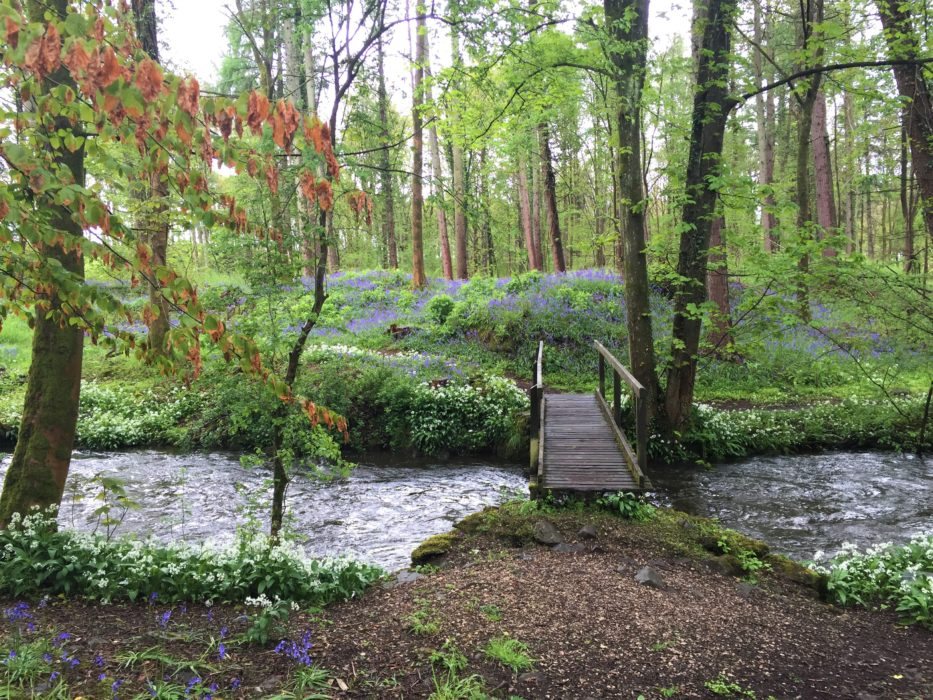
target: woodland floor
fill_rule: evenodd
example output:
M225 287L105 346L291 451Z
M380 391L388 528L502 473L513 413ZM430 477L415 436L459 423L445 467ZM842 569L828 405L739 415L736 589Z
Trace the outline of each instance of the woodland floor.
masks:
M461 532L436 572L403 583L396 580L376 586L360 598L330 607L318 614L299 613L288 621L290 636L295 639L310 629L314 664L330 671L329 690L321 698L427 698L448 675L431 657L449 640L468 660L460 679L477 673L491 697L552 698L768 698L933 698L933 635L926 629L899 626L892 614L834 607L819 600L815 590L774 572L765 572L754 584L723 573L712 558L699 555L683 544L693 527L687 519L665 529L586 512L549 517L569 544L556 549L530 542L528 522L476 526L476 515L467 535ZM69 632L68 649L82 663L65 672L73 692L88 697L112 697L111 682L121 680L118 697L129 697L143 689L143 678L171 672L182 686L196 673L218 686L213 698L312 697L308 695L277 695L296 667L292 660L267 648L231 643L222 661L215 650L222 626L229 640L248 626L241 607L174 606L170 623L158 624L167 607L139 605L99 606L80 602L52 601L33 610L37 629ZM489 639L505 635L525 643L536 662L530 671L514 674L482 653ZM151 648L173 659L201 659L190 669L153 659L127 663L127 654ZM649 564L663 577L663 590L636 583L635 574ZM598 538L574 544L581 524L595 524ZM436 630L415 634L411 621L420 611L420 621L436 624Z

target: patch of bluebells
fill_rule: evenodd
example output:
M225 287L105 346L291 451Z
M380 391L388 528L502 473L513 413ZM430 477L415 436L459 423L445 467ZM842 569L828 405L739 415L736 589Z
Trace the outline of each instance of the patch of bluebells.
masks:
M274 649L274 653L284 655L291 659L299 665L308 666L312 666L312 660L310 654L310 650L312 646L311 639L311 632L309 630L304 632L300 640L296 641L289 639L282 639Z
M30 611L30 606L25 602L18 602L11 607L3 610L3 617L6 621L16 623L26 622L31 625L28 621L32 619L32 614Z

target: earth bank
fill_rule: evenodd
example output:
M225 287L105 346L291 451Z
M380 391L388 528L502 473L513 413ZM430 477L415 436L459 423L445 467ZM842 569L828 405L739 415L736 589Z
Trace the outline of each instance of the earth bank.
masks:
M317 611L293 613L265 647L243 641L255 610L241 606L100 605L58 599L32 609L36 628L50 632L68 631L68 655L82 663L61 669L74 698L145 697L148 681L161 678L179 687L178 697L253 698L647 698L933 698L933 636L921 628L900 626L893 612L838 608L823 601L824 581L793 562L769 553L765 544L719 528L715 523L661 508L647 521L635 522L595 508L541 509L527 503L512 503L467 517L451 535L433 538L417 556L427 563L375 586L360 598ZM280 636L290 639L327 672L304 689L297 684L304 671L293 646L275 645ZM181 695L187 684L195 691Z

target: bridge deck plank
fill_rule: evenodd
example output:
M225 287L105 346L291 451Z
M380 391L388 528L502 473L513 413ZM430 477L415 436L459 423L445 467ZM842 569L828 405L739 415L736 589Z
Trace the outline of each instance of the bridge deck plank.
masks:
M583 491L618 490L635 491L639 490L611 427L593 395L547 395L544 399L546 404L543 442L542 487L548 489Z

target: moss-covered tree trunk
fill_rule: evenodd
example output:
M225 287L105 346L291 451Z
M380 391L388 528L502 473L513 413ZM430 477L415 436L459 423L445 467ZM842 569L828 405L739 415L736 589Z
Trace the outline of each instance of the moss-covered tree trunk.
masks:
M642 138L641 105L646 69L648 33L648 0L604 0L604 9L610 41L609 48L614 70L614 80L617 98L615 120L618 138L617 166L620 226L621 230L629 354L633 375L645 388L649 416L653 417L656 411L658 395L649 293L645 229L646 198L642 173Z
M16 446L0 497L0 526L6 527L14 513L27 513L32 506L44 507L60 503L68 473L76 431L82 365L83 331L68 324L67 313L54 288L37 299L31 363L23 412ZM68 273L83 279L85 262L77 246L82 236L82 230L65 208L41 199L34 206L50 211L50 228L64 233L64 243L46 247L41 251L49 262L56 261ZM70 172L76 183L84 185L84 147L73 152L63 149L55 153L55 160ZM50 3L31 2L28 9L34 21L41 21L44 12L50 9L64 18L66 11L66 0L55 0ZM75 85L67 70L61 66L44 81L44 90L57 85ZM77 131L67 118L54 120L53 130Z
M694 95L692 129L685 187L686 194L682 217L684 231L681 235L677 273L680 279L675 292L670 366L666 391L665 408L669 431L681 431L689 418L694 394L702 319L700 309L707 299L706 279L712 229L717 217L716 207L725 129L729 113L736 103L728 94L731 25L736 11L736 0L712 0L708 3L697 73L697 89Z

